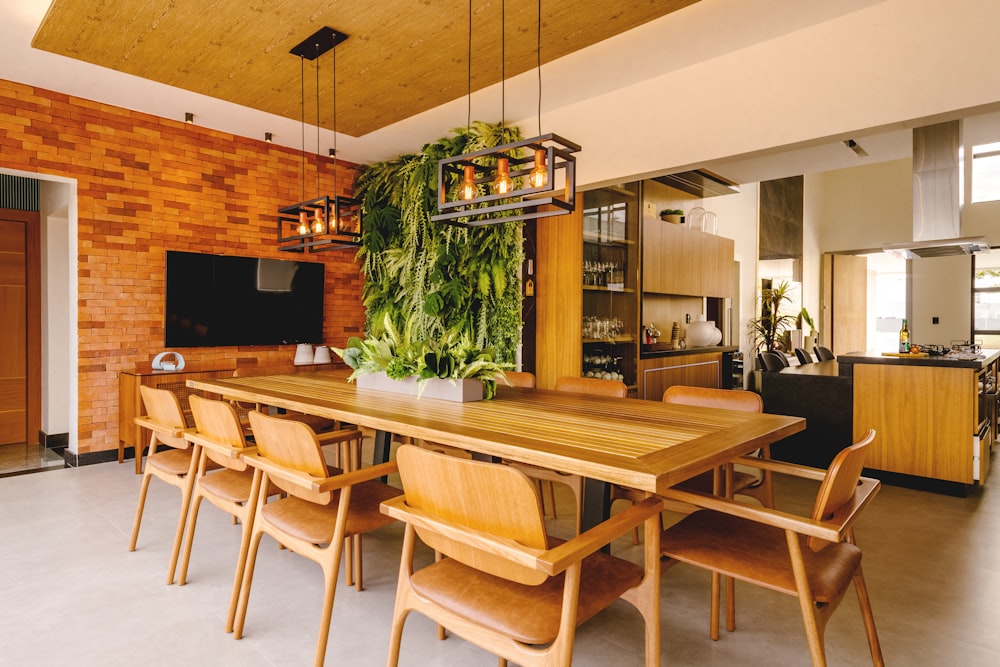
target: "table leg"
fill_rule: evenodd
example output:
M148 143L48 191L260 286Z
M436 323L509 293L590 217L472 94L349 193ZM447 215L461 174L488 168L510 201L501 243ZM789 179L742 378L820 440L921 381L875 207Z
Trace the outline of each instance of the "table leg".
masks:
M584 478L584 487L583 510L581 520L581 530L586 531L610 517L610 484L599 480Z

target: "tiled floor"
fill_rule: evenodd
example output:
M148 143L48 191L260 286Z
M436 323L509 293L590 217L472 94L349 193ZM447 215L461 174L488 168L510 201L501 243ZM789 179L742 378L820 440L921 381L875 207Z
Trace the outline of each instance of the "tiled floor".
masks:
M0 477L38 471L64 467L66 462L61 456L51 450L39 445L14 444L12 445L0 445Z
M178 491L153 479L137 552L126 551L139 482L130 465L104 464L0 479L0 663L7 665L311 665L320 609L321 574L317 566L263 540L244 638L238 642L222 630L240 530L207 503L200 518L188 584L182 587L163 584L178 504ZM963 499L885 486L858 526L858 539L865 552L865 569L886 660L890 665L982 667L1000 665L1000 638L996 602L1000 597L1000 482L992 482ZM795 599L738 583L738 630L713 643L707 636L708 574L679 565L663 574L662 665L806 665L808 654ZM402 530L394 524L365 539L365 591L359 592L340 584L334 612L327 665L384 665ZM642 664L641 622L632 608L620 602L578 630L574 665L629 667ZM402 666L495 666L495 658L454 637L438 642L433 624L413 614L404 630ZM855 596L850 592L828 626L826 641L830 665L871 665ZM797 482L778 484L778 505L790 509L809 508L814 487ZM627 540L615 545L615 553L635 554ZM560 499L569 511L568 493ZM561 518L555 530L566 529Z

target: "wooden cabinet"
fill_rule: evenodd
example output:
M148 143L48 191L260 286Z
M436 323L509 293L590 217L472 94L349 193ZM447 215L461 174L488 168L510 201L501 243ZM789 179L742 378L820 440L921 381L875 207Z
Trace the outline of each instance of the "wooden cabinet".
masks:
M639 397L651 400L661 400L664 392L671 385L681 385L717 388L723 387L723 351L673 355L639 359Z
M194 392L185 385L188 379L208 379L232 377L236 367L234 364L219 364L204 368L188 367L181 371L157 371L147 368L130 372L121 372L119 376L119 461L123 459L124 446L135 447L138 443L147 441L150 436L149 431L141 428L134 423L134 418L145 414L139 387L143 385L171 390L177 395L185 412L189 412L187 397Z
M874 469L966 484L983 483L988 472L993 428L980 429L988 415L981 415L979 386L985 371L980 369L926 365L855 363L853 371L853 429L855 441L870 427L877 431L876 439L870 448L865 466Z
M644 221L643 238L643 292L651 293L723 298L732 296L734 249L734 240L658 220L648 218Z

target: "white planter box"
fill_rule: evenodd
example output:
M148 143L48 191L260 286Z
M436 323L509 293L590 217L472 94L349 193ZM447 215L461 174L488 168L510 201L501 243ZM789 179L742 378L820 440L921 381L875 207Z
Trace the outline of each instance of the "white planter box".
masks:
M431 378L424 383L423 391L420 397L462 402L478 401L483 400L484 393L482 381L476 379L452 380L445 380L437 378ZM402 380L389 379L384 372L360 375L355 380L356 385L362 389L368 389L408 395L417 396L419 391L416 378L412 377Z

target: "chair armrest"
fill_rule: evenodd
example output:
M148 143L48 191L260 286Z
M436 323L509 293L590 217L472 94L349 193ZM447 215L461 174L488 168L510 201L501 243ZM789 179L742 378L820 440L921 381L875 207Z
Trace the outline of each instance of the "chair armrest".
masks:
M341 429L316 433L316 436L321 445L328 445L346 441L356 440L360 440L363 434L357 429Z
M185 439L194 444L209 450L216 454L232 459L236 460L247 454L256 453L256 446L252 446L236 447L222 444L196 431L184 433Z
M171 437L178 438L184 438L187 434L195 431L194 427L175 427L165 428L163 425L153 421L145 416L134 417L134 423L144 428L154 431L165 433Z
M842 542L850 527L849 523L839 524L831 522L822 522L777 510L749 505L717 496L672 488L660 494L665 498L690 504L702 509L707 509L778 528L791 531L830 542ZM853 511L852 516L856 516L857 511ZM866 502L858 503L863 507Z
M539 555L539 569L551 576L563 571L570 565L583 559L650 518L658 518L664 504L660 499L651 497L634 504L625 510L575 537Z
M423 528L463 544L503 558L529 569L539 570L538 557L544 550L528 547L516 541L498 537L489 533L469 528L460 527L443 522L436 517L420 509L406 505L405 494L397 497L383 501L380 508L383 513L393 518L410 524L417 528Z
M821 481L825 478L827 471L821 469L769 459L765 459L749 456L742 456L733 460L733 463L757 468L791 476Z
M323 493L386 476L399 470L397 464L393 461L362 469L325 478L315 477L303 472L288 469L273 462L257 453L243 455L244 459L252 466L265 472L271 477L283 480L317 493Z
M658 517L663 502L655 498L648 498L578 536L547 550L531 548L512 540L501 538L485 532L444 523L432 515L406 504L405 495L382 502L380 511L398 520L412 524L415 528L424 528L456 541L550 576L560 573L572 564L581 560L646 520Z

